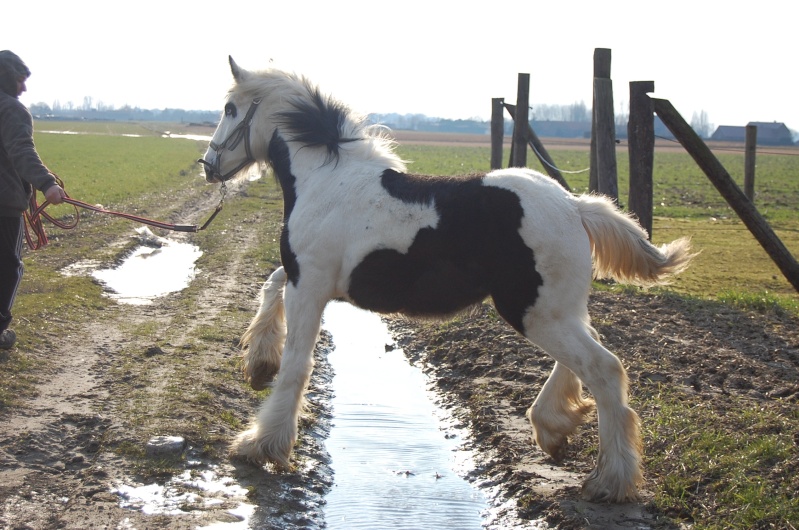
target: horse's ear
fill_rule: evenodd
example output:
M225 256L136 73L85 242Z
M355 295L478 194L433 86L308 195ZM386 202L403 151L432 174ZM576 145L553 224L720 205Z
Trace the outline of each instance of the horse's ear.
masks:
M231 69L232 74L236 82L240 82L244 79L246 75L246 71L242 70L236 63L230 55L229 57L229 62Z

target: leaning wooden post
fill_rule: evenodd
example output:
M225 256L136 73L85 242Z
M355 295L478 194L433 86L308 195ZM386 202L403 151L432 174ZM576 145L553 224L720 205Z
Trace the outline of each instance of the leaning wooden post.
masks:
M527 132L529 125L528 111L529 107L529 84L530 74L518 73L517 106L519 110L516 114L514 121L515 125L512 143L513 150L512 167L526 167L527 158Z
M667 127L692 157L751 232L795 289L799 292L799 264L787 249L755 207L753 203L748 199L704 142L674 108L669 101L652 98L655 111Z
M653 167L655 138L654 131L654 112L652 103L648 93L654 92L654 81L649 81L630 82L630 112L628 126L628 146L630 173L628 204L628 209L637 216L640 223L646 230L651 241L653 226Z
M592 124L590 150L589 192L598 192L598 181L597 146L596 142L597 138L596 121L594 111L597 106L595 95L592 89L593 98L592 105ZM594 50L593 63L593 78L610 78L611 54L611 50L607 49L598 48Z
M534 153L544 167L546 172L562 186L568 191L571 191L570 187L563 177L540 139L534 131L533 126L528 125L528 142Z
M531 125L528 124L528 142L534 153L548 175L557 181L567 192L572 190L561 174L548 152L539 138L534 131ZM514 105L505 103L504 105L511 117L515 120L516 108Z
M504 135L504 111L503 106L504 98L492 98L491 137L491 150L490 167L492 170L502 168L502 162Z
M744 193L750 201L754 201L754 188L756 161L757 126L753 125L747 125L746 128L744 176Z
M594 113L596 144L597 192L612 198L618 204L618 192L616 154L615 121L612 82L609 77L594 77ZM609 50L607 50L607 65L611 64Z

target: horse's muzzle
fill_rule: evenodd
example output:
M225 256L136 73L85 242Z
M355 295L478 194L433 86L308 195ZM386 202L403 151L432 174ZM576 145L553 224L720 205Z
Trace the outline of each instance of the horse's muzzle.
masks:
M222 181L220 173L216 165L209 162L202 158L201 158L196 161L201 164L204 168L207 183L216 183Z

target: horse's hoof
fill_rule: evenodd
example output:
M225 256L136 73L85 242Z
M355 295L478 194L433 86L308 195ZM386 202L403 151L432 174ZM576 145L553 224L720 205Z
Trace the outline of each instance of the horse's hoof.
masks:
M270 451L270 445L263 443L263 440L259 440L255 428L247 431L240 433L233 442L230 448L230 457L238 460L242 460L254 465L261 467L268 463L272 464L277 470L284 471L291 471L293 467L290 462L291 448L290 444L287 451L279 450L273 446Z
M549 453L551 457L556 463L560 463L565 459L568 448L568 441L565 437L557 446L553 448L551 452Z
M639 500L639 495L636 486L625 486L620 484L612 488L601 482L596 468L588 477L583 484L581 495L584 500L595 503L624 503L633 502Z
M257 391L262 390L268 387L273 383L278 370L272 369L265 365L261 365L256 369L252 369L248 375L245 371L245 377L248 381L252 389Z
M541 443L544 441L536 438L536 442L542 450L547 454L557 463L563 462L566 456L568 448L568 438L564 436L558 437L553 441L548 443Z
M232 443L230 447L230 457L246 461L252 464L260 466L266 463L266 458L259 449L256 436L257 433L253 428L239 434Z
M251 377L249 383L252 389L256 391L263 390L271 386L274 381L274 374L269 374L262 372Z

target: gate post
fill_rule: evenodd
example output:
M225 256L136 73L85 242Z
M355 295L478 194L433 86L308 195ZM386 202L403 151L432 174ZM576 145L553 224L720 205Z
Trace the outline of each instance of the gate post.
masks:
M514 130L512 144L512 167L526 167L527 158L527 133L529 126L529 86L530 74L519 73L518 76L518 88L516 108L517 110L514 121Z
M502 167L502 161L504 137L504 110L503 108L504 98L492 98L491 131L491 149L490 170L499 169Z
M598 183L597 144L596 116L595 111L597 104L595 90L592 89L592 124L590 150L589 192L598 192L599 188ZM594 50L593 63L593 78L610 78L611 52L609 49L598 48Z
M756 150L757 138L757 126L753 125L746 125L746 133L744 175L744 193L750 201L754 201L754 190Z
M597 49L595 53L595 61L600 62L601 69L595 65L595 69L608 76L594 77L594 107L593 112L595 125L596 149L597 191L611 198L618 204L618 196L615 125L612 82L609 76L610 68L610 50L602 49Z
M630 110L628 126L629 184L628 209L636 215L641 225L647 232L650 240L652 239L653 221L653 166L655 137L654 132L654 112L653 105L648 93L654 92L654 81L630 82Z

